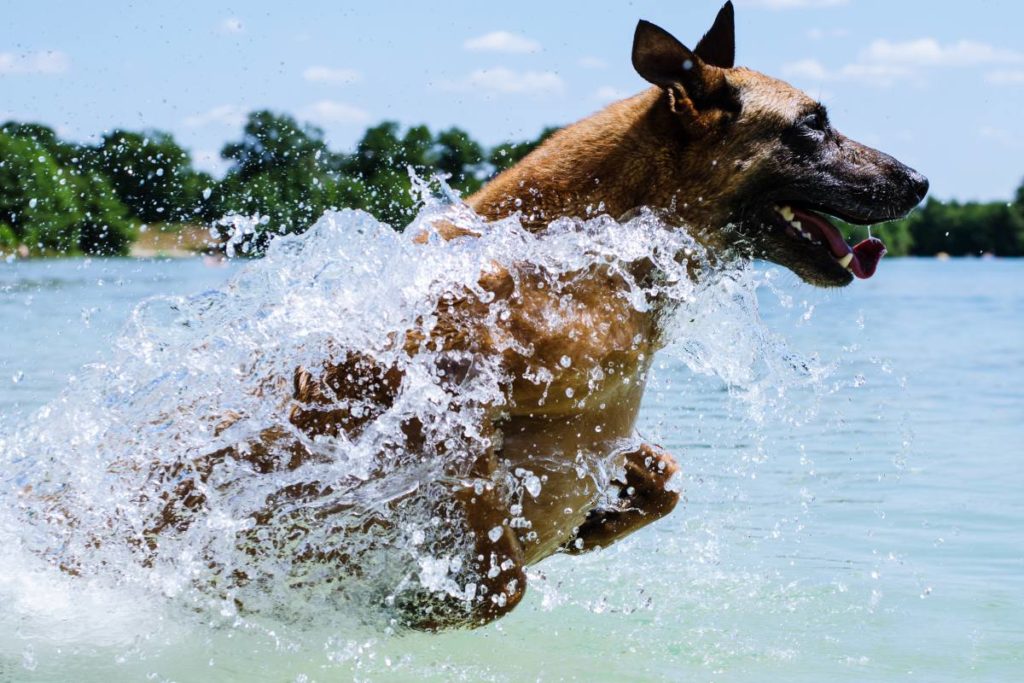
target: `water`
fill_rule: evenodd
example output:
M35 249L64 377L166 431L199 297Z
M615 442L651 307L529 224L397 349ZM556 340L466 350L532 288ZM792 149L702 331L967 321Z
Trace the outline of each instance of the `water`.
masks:
M671 517L602 552L579 557L555 556L532 568L527 599L511 615L484 629L438 635L393 634L284 591L274 597L309 611L310 619L283 618L273 610L244 617L203 604L168 573L155 586L126 571L114 583L101 570L76 578L48 569L10 540L33 537L35 528L8 516L0 579L0 680L9 680L731 680L1016 680L1024 665L1024 471L1019 464L1024 427L1024 262L999 260L938 261L902 259L884 262L877 277L837 292L814 290L772 267L738 272L696 295L677 335L687 339L661 355L641 413L640 432L676 455L685 472L686 501ZM319 282L292 268L243 273L241 265L210 269L198 261L152 262L94 260L15 263L0 270L0 409L7 434L40 422L31 415L45 404L63 418L47 428L66 442L84 424L98 429L68 448L105 443L102 411L92 400L98 382L139 381L145 374L138 342L157 339L172 343L176 328L163 304L134 309L147 296L219 292L230 277L242 302L264 302L276 274L281 287ZM58 465L31 463L33 473L69 470L88 484L88 459L67 463L55 454ZM293 309L282 325L325 318L317 298ZM401 310L382 305L368 279L361 300L378 313ZM177 400L192 401L226 386L216 379ZM254 311L243 307L216 324L234 325ZM281 340L282 357L308 345ZM8 451L26 450L24 442L8 435ZM303 293L344 295L316 284ZM376 248L368 243L342 246L343 253ZM393 244L384 253L399 261L404 247ZM161 391L153 409L159 412L169 399ZM112 381L111 369L136 374ZM104 361L103 371L81 366Z

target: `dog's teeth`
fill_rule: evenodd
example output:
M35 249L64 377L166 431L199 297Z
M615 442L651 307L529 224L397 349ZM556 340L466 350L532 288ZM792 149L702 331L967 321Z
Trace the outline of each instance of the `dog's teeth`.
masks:
M787 222L793 221L795 215L791 207L787 206L782 207L777 209L777 210Z
M799 231L802 231L802 221L792 220L791 219L790 224L791 225Z
M813 241L813 237L812 237L811 233L805 231L801 231L801 235L806 239L809 241Z
M853 252L849 253L841 259L837 259L838 263L843 267L849 269L849 265L853 258Z

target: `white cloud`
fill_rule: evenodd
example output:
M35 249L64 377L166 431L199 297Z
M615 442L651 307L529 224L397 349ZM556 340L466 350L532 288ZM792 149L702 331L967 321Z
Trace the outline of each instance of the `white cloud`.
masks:
M1024 140L1020 137L1012 132L1004 128L986 125L984 125L978 129L978 136L983 139L988 140L1002 147L1019 148L1024 148Z
M357 70L346 68L334 68L323 66L312 66L304 70L303 77L307 82L322 83L332 85L347 85L361 80L361 75Z
M7 52L0 53L0 76L7 75L57 75L65 73L70 69L71 61L67 54L60 51L41 51L18 54Z
M246 121L247 109L243 106L226 104L217 106L205 112L186 117L183 122L186 127L197 128L211 125L240 126Z
M761 7L776 10L831 7L843 5L847 4L848 0L736 0L742 5L756 7Z
M500 93L521 94L557 94L564 91L564 82L556 73L548 71L541 72L531 71L521 72L502 67L475 70L462 81L443 85L448 90L480 90Z
M521 35L505 31L495 31L464 41L464 48L471 51L479 51L513 53L530 53L540 51L541 45L537 42Z
M917 75L914 70L905 66L882 64L852 63L835 70L831 70L816 60L806 59L782 65L782 75L787 78L810 80L818 82L835 81L857 82L878 87L889 87L900 81L913 79Z
M577 63L580 67L588 69L602 69L607 68L607 62L597 57L591 56L584 56L579 59Z
M1024 85L1024 69L1018 69L1016 70L999 70L988 73L985 77L985 81L991 84L998 85Z
M605 85L597 89L594 94L594 99L604 102L610 102L624 99L631 96L635 93Z
M344 103L327 100L323 100L302 108L300 112L300 118L310 120L321 125L332 124L360 124L367 123L371 117L366 111L358 107Z
M818 81L829 80L830 74L827 68L817 60L811 59L805 59L794 62L787 63L782 65L781 70L782 75L786 78L800 78Z
M870 44L862 54L862 60L866 61L927 67L938 66L972 66L982 64L1005 63L1018 63L1024 61L1024 54L1010 50L995 47L988 44L965 40L943 45L933 38L923 38L904 42L892 42L885 40L877 40Z
M839 70L837 80L848 80L881 87L890 87L901 81L918 80L918 74L912 69L904 66L888 64L876 64L854 63L844 66Z
M941 67L968 67L989 64L1011 64L1024 63L1024 53L996 47L988 44L964 40L944 45L931 37L901 42L893 42L882 39L874 41L863 50L856 61L836 69L829 69L816 60L806 59L782 65L784 77L817 81L847 81L882 87L890 87L901 82L923 83L926 69ZM996 84L1009 84L1024 82L1024 70L994 71L986 76L986 81Z
M240 19L236 17L227 17L220 24L220 30L225 33L235 34L244 32L244 27Z
M817 28L811 28L805 33L809 40L818 41L830 38L841 38L849 35L849 31L844 28L831 28L827 29Z

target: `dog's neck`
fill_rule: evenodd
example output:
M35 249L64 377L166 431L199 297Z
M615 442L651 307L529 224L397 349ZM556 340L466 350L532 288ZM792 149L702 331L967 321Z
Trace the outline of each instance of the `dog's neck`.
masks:
M718 183L710 182L716 173L698 144L686 141L668 103L666 93L659 88L651 88L631 98L615 103L594 115L558 132L519 163L501 174L466 201L479 214L490 220L496 220L518 212L525 227L536 230L561 217L585 218L605 214L618 219L644 207L660 211L672 220L693 227L711 224L717 217L709 215L715 205L712 189Z
M652 89L637 96L610 106L598 113L558 132L519 163L501 174L468 200L471 208L491 221L519 211L524 227L539 228L555 219L566 216L582 218L603 213L617 217L645 204L651 197L651 167L648 161L654 150L656 119L655 106L661 91Z
M715 164L699 138L686 140L662 89L655 87L608 107L594 115L560 131L516 165L508 169L466 201L481 216L493 221L518 213L524 228L538 230L560 217L584 218L606 214L619 220L645 207L657 211L671 225L687 226L693 236L706 247L710 257L719 252L719 231L707 231L703 226L721 226L725 218L715 213L724 203L715 188L723 187L724 174L729 172ZM634 264L633 277L643 281L658 277L650 262L643 260ZM696 277L697 264L691 263L691 277ZM662 307L656 306L653 312L657 314Z

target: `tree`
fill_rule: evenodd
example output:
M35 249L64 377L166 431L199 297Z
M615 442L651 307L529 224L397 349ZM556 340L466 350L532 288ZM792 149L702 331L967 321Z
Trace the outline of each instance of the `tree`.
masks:
M537 138L529 141L515 142L508 142L500 144L491 150L489 161L494 168L495 175L516 164L552 135L560 129L557 127L545 127Z
M138 233L136 221L131 217L129 208L122 202L108 179L98 171L87 170L76 177L76 188L83 218L79 221L77 241L79 250L87 254L107 256L127 255Z
M92 166L103 173L110 181L120 199L138 219L148 223L165 222L181 222L209 216L209 208L204 201L204 190L214 184L209 176L194 169L190 155L167 133L152 130L144 133L115 130L103 136L99 145L91 150Z
M456 127L437 133L434 164L439 171L449 175L449 185L466 195L471 194L482 186L484 173L483 164L485 160L484 151L480 144L470 138L468 133Z
M905 256L912 253L914 242L910 229L908 219L891 222L868 227L851 225L839 220L834 221L843 234L850 236L850 240L855 243L867 238L869 234L882 240L886 246L887 252L890 256Z
M242 141L227 144L220 153L223 158L233 161L232 172L244 180L264 173L273 172L283 168L302 169L309 173L328 167L332 155L323 140L323 131L315 126L298 124L292 117L264 110L250 113L244 127Z
M249 248L254 253L262 253L272 235L306 231L327 209L357 205L363 188L358 183L340 175L341 159L329 151L323 140L323 131L313 126L300 126L292 117L259 110L249 115L241 140L225 146L221 156L234 162L228 173L215 190L213 201L220 215L236 213L266 217Z
M446 174L451 187L466 195L478 190L486 173L484 149L464 131L454 127L433 135L426 126L413 126L401 134L398 122L386 121L367 130L353 154L348 157L342 167L345 173L358 180L366 189L362 203L363 208L399 230L413 218L417 206L409 174L410 169L422 178L428 178L437 172Z
M408 167L412 167L417 173L424 174L428 161L428 155L432 142L429 130L424 126L415 127L406 132L403 137L399 137L399 123L386 121L368 129L343 167L345 173L354 178L366 189L361 198L361 206L380 220L401 231L414 215Z
M983 253L992 253L1002 256L1015 256L1024 254L1024 218L1017 208L1005 202L982 203L972 202L962 204L954 201L946 203L930 198L924 206L905 220L913 241L912 253L916 255L933 255L942 251L953 255L979 255Z
M128 216L128 209L121 203L107 179L98 172L82 168L80 148L61 142L46 127L19 124L3 128L16 134L0 134L0 245L9 248L24 244L36 253L54 252L66 255L78 253L115 255L127 253L135 233L135 224ZM62 166L50 149L54 152L73 166Z
M0 129L4 133L22 139L33 141L45 150L54 160L57 164L70 170L81 168L84 162L83 156L87 150L79 145L62 141L53 129L42 124L7 121Z
M0 133L0 226L4 226L0 235L8 248L24 244L35 253L48 252L70 254L77 251L78 225L83 216L75 196L74 185L69 175L37 141Z

